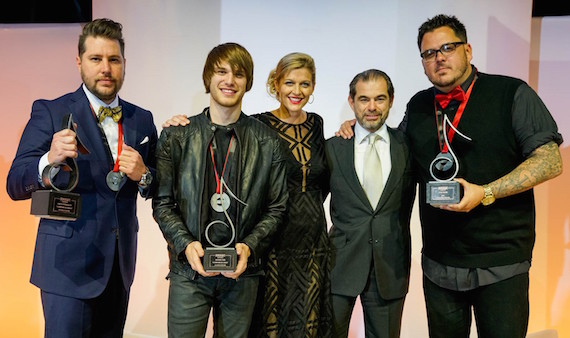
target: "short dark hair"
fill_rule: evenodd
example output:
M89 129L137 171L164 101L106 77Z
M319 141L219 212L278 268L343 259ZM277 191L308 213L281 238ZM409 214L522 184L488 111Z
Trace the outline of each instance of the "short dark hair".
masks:
M434 30L441 27L447 27L451 28L456 36L463 42L468 43L467 34L465 26L454 16L450 16L442 14L439 14L428 20L422 24L419 28L417 41L419 50L421 51L421 45L423 38L425 34Z
M206 93L210 93L210 83L216 67L223 61L228 62L234 72L237 71L244 71L247 80L246 87L246 92L251 89L253 82L253 61L249 52L242 46L236 43L229 42L227 43L221 44L213 48L209 53L206 60L203 71L203 82L205 87Z
M356 84L360 81L365 82L382 78L386 81L388 94L391 100L394 96L394 88L391 80L389 76L384 72L380 70L374 69L369 69L358 74L353 78L349 85L349 91L350 97L354 100L356 93Z
M82 33L79 37L78 48L78 53L81 58L86 49L85 46L85 40L89 37L101 37L112 40L118 40L120 47L122 56L125 57L124 50L124 40L122 34L122 25L119 23L109 19L103 18L99 18L101 19L96 19L86 24L83 28Z

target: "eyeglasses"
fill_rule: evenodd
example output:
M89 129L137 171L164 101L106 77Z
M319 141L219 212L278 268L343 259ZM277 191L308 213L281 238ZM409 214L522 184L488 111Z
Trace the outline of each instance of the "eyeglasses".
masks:
M437 53L440 52L443 56L447 56L451 54L456 50L457 46L462 45L467 43L465 42L451 42L449 43L444 44L438 49L430 49L423 51L425 52L420 53L420 56L426 61L430 61L428 62L434 61L437 57Z

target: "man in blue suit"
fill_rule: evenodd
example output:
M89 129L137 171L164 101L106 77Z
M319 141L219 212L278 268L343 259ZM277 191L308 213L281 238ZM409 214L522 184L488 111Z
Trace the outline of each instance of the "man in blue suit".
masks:
M147 199L152 193L152 176L154 172L154 153L157 140L157 134L151 113L119 98L117 94L123 83L125 71L124 44L121 24L107 19L98 19L85 25L79 39L77 65L84 83L78 90L51 101L41 99L33 103L32 111L7 178L7 192L13 200L29 199L34 191L49 188L44 182L51 180L45 175L52 175L51 179L56 183L63 170L43 170L48 166L75 159L79 175L78 183L73 192L80 194L82 201L81 215L75 220L42 218L39 223L31 277L31 282L40 288L45 320L45 337L121 337L125 321L130 287L134 278L138 223L136 216L136 201L138 192ZM77 127L62 129L62 120L70 113ZM78 139L89 150L88 154L78 153ZM114 175L118 178L114 183L106 177Z

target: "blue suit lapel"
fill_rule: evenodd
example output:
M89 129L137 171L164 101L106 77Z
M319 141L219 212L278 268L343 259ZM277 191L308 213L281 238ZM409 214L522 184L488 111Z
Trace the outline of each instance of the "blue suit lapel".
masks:
M136 148L137 145L135 144L136 140L137 122L134 106L125 103L124 101L120 100L119 103L122 107L123 114L122 123L123 125L124 143L132 148Z

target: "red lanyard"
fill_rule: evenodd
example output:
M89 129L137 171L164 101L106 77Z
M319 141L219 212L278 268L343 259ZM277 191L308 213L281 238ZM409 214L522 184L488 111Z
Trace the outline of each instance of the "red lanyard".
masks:
M117 158L115 162L113 170L114 172L118 172L119 170L119 157L122 152L123 138L123 131L122 124L119 120L118 125L118 143Z
M217 172L215 160L213 152L213 148L211 144L210 143L210 148L211 158L213 165L215 175L216 183L216 193L219 194L222 192L221 181L220 177ZM234 136L232 135L225 158L224 164L222 169L221 178L223 178L227 163L229 155L231 151L232 141L233 143Z
M465 99L463 100L458 108L456 113L452 122L453 128L449 128L447 138L448 142L451 143L455 133L455 130L457 127L461 118L471 93L475 81L475 77L469 87L465 95ZM437 104L434 99L434 104L436 120L436 123L438 131L438 136L440 143L439 142L441 148L443 134L439 132L439 125L437 109ZM447 143L443 142L443 147L441 151L442 153L446 153L449 151L448 148ZM442 131L445 132L445 130Z

